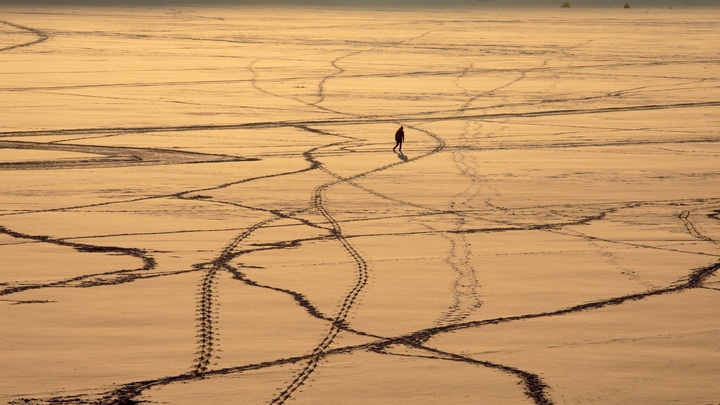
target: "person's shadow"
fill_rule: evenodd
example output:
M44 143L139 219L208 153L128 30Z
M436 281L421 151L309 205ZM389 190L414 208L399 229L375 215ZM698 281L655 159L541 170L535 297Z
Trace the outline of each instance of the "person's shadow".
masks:
M397 153L398 158L403 161L406 162L409 160L407 156L405 155L401 152L401 151Z

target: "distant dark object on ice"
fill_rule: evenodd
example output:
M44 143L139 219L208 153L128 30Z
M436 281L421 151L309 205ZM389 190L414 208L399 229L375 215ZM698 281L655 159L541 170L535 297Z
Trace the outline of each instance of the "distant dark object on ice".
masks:
M631 8L629 4L627 2L624 6L625 9L627 9Z
M116 6L120 7L131 6L153 7L158 6L208 6L212 5L253 6L292 6L303 7L307 6L364 8L369 7L398 9L418 7L447 8L460 6L464 7L471 3L485 7L557 7L559 2L564 8L614 8L624 4L616 0L573 0L571 4L568 0L564 4L557 0L408 0L258 0L111 0L0 0L1 10L10 5L33 6L49 5L66 7L75 6ZM677 8L710 7L717 8L720 4L720 0L628 0L633 1L632 8L663 8L672 7Z

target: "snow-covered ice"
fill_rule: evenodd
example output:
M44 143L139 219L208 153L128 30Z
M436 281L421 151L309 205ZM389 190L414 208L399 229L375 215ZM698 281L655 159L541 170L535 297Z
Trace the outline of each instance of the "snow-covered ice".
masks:
M226 403L541 404L720 403L720 260L720 57L720 20L712 9L570 9L358 10L287 8L7 6L0 17L0 275L0 400L4 403ZM401 153L393 153L395 130L402 124L407 138Z

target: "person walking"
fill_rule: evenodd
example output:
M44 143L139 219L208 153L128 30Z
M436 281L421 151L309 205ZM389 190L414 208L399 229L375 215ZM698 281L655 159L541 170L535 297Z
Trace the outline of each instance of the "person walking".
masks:
M402 144L404 141L404 131L403 126L399 126L401 127L396 131L395 136L396 145L393 149L393 153L399 146L399 150L402 154Z

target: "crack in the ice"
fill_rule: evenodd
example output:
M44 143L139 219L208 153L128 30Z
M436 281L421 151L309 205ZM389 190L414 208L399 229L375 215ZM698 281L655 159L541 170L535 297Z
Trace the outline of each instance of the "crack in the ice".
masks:
M55 143L41 143L21 141L10 141L0 140L0 148L25 150L58 151L99 155L103 158L86 158L40 161L35 160L26 162L0 162L0 170L23 169L55 169L111 167L122 167L138 165L155 165L226 162L252 161L257 159L242 158L235 156L211 154L154 148L142 148L89 145L70 145Z
M89 253L122 254L142 260L143 266L135 269L121 270L82 275L45 283L17 283L8 287L0 288L0 296L13 294L24 291L43 288L76 286L85 288L103 285L113 285L148 276L143 272L148 272L156 267L155 259L147 255L145 251L140 249L111 246L93 245L71 242L42 235L33 235L17 232L0 225L0 234L4 234L17 239L23 239L73 248L78 252Z
M19 44L11 45L0 48L0 52L8 51L14 49L32 46L43 42L49 39L47 33L39 29L25 26L7 21L1 20L0 19L0 23L27 32L31 33L37 37L35 40L26 42Z

